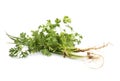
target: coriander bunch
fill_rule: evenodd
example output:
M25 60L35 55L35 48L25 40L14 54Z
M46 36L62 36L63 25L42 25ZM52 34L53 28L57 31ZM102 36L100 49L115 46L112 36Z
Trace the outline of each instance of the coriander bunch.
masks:
M40 52L44 55L50 56L51 55L54 53L54 54L58 54L69 57L74 56L73 53L74 52L76 48L75 49L75 44L80 44L82 37L80 34L74 32L72 27L70 26L71 20L68 16L64 16L64 18L62 20L58 18L55 19L53 23L51 20L47 20L47 22L46 23L39 26L37 30L33 30L31 31L32 35L31 36L26 34L25 32L20 33L20 35L18 37L12 36L8 34L7 35L9 38L13 40L13 44L15 44L15 47L11 48L9 51L10 54L8 54L12 57L26 57L30 54L37 53L35 52ZM23 48L27 48L27 50L23 50ZM59 29L59 33L58 31ZM61 27L62 26L64 27Z
M57 54L61 55L65 57L74 58L79 58L86 57L90 59L95 59L94 54L88 51L93 50L95 50L100 49L108 45L108 44L103 45L99 47L83 48L85 49L76 48L75 46L76 44L80 44L83 37L82 36L82 35L76 32L74 32L73 27L69 24L71 23L71 19L67 16L64 16L63 19L56 18L53 22L51 20L47 20L45 24L40 25L37 30L33 30L31 31L31 35L28 35L28 34L24 32L20 33L20 35L16 37L17 36L14 36L7 34L8 37L13 40L13 44L16 46L12 48L9 51L9 56L13 57L17 57L21 58L26 57L31 54L33 54L37 52L41 52L43 55L50 56L53 54ZM87 55L85 56L80 55L76 54L78 52L87 52Z

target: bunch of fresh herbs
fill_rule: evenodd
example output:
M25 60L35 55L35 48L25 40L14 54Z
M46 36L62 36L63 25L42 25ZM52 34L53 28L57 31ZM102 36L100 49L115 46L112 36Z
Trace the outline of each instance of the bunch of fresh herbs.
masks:
M33 54L37 52L41 52L43 55L50 56L53 54L57 54L61 55L65 57L74 58L79 58L84 56L78 55L77 56L76 52L83 52L88 51L92 49L99 49L106 46L107 45L101 46L103 47L94 48L80 49L75 47L76 44L80 44L81 43L82 35L76 32L74 32L72 26L70 25L71 21L71 20L68 16L64 16L63 19L56 18L53 23L51 20L47 20L47 22L46 23L39 26L37 30L33 30L31 31L31 35L28 35L28 34L24 32L20 33L20 35L18 37L12 36L8 34L7 35L9 38L13 40L13 44L15 44L15 47L11 48L9 51L9 56L13 57L17 57L21 58L26 57L31 54ZM91 58L94 57L90 55L90 52L87 52L87 57Z

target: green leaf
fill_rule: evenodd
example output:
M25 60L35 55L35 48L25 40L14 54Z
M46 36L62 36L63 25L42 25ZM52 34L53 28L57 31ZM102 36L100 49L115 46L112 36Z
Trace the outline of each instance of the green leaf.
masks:
M23 58L24 58L28 56L28 52L26 50L25 52L21 52L20 56L18 57Z
M18 55L19 50L16 48L11 48L9 51L10 54L8 55L12 57L17 57Z
M49 49L42 49L41 51L43 55L50 56L52 54L47 50Z
M67 16L64 16L63 21L65 24L70 23L71 23L71 19Z
M60 19L56 18L55 22L58 23L62 22L61 21Z

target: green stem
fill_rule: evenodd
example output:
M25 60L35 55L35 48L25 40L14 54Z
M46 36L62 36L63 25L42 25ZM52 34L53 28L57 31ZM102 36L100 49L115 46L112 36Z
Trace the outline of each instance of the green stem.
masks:
M88 56L78 55L74 54L76 53L71 53L71 55L70 53L68 57L74 59L84 58Z

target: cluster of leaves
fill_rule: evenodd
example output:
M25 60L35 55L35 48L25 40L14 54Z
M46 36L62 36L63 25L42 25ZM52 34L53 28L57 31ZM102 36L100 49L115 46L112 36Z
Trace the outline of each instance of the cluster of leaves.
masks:
M70 57L76 56L74 54L74 53L76 49L75 46L75 44L80 44L81 42L82 36L79 34L73 31L73 28L70 26L71 20L68 16L64 16L63 19L56 18L53 23L51 20L47 20L47 22L46 23L39 26L37 30L32 30L31 33L33 35L28 35L24 32L20 33L20 35L18 37L12 36L8 34L7 34L9 38L13 40L13 44L15 44L15 47L11 48L9 51L10 54L8 54L12 57L17 57L21 58L26 57L30 54L33 54L37 52L41 52L44 56L45 55L49 56L53 54L53 53L63 55L65 58L65 56ZM59 33L58 31L59 29Z

